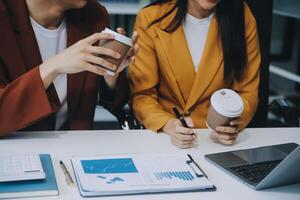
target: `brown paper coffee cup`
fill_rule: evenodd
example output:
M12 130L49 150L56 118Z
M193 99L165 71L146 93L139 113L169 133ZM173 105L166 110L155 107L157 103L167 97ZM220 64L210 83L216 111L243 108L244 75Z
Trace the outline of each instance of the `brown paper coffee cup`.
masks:
M212 95L212 96L210 101L211 103L207 117L207 119L206 123L208 128L215 130L217 126L229 126L231 121L236 118L241 116L242 113L244 109L244 105L242 100L240 96L235 92L233 90L227 89L222 89L217 91Z
M129 38L107 28L101 33L109 33L114 35L114 40L102 40L99 42L99 46L114 50L115 51L117 52L122 56L118 59L116 59L109 56L101 55L101 58L105 59L106 61L116 65L116 68L114 69L110 69L103 66L100 67L104 68L110 72L113 72L108 74L113 75L117 71L121 64L126 58L130 49L132 46L132 40Z

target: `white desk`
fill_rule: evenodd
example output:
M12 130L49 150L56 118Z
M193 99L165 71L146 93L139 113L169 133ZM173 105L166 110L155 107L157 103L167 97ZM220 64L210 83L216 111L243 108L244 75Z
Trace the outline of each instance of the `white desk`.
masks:
M119 200L127 199L134 200L158 200L162 199L181 200L235 200L261 200L293 200L300 200L300 184L293 185L270 189L262 191L254 191L217 168L208 162L202 155L210 153L244 148L248 148L281 143L292 142L300 143L300 129L294 128L288 129L247 129L239 138L236 145L229 147L213 143L209 138L209 130L197 130L199 141L199 145L191 149L185 150L178 149L170 143L168 136L164 134L155 134L148 131L104 131L52 132L26 133L20 133L5 139L0 139L0 154L8 152L13 153L33 152L44 153L50 153L53 161L59 189L60 195L55 197L37 198L33 200L47 199L48 200L69 200L81 199L79 194L77 188L69 188L66 184L63 174L58 164L60 159L67 160L72 156L85 156L107 154L148 153L163 153L186 152L191 153L208 175L211 181L217 186L217 192L199 192L189 193L141 195L97 198L92 199ZM67 167L71 169L69 161Z

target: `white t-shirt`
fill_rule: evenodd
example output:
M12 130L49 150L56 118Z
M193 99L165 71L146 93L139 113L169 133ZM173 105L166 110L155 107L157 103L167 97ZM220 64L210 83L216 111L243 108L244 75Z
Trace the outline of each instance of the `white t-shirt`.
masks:
M66 22L64 19L61 24L58 28L54 30L50 30L45 28L39 24L32 18L30 18L31 22L37 41L42 59L43 62L52 57L56 55L62 51L67 48L67 37ZM64 124L67 120L68 116L67 111L68 113L67 98L67 74L62 74L57 77L53 82L58 95L60 101L62 105L62 107L58 113L56 113L56 121L55 130L61 129Z
M184 23L183 22L183 27L188 45L195 69L197 71L199 66L204 49L210 24L213 14L212 14L206 18L200 19L197 18L187 13L186 19Z

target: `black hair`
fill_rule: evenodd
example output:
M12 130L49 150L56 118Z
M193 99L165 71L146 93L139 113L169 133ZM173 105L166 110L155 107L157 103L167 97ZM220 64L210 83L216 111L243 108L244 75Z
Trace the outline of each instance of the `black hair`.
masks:
M224 80L229 84L232 80L234 78L239 81L242 79L244 70L246 66L247 62L246 44L245 35L244 8L244 4L243 0L220 0L215 8L215 13L218 24L218 28L220 36L222 47L224 66ZM188 4L187 1L189 0L176 0L176 2L172 8L162 16L152 22L149 27L159 22L168 16L172 13L176 11L175 16L171 22L164 30L165 31L171 33L178 29L186 17ZM152 3L146 7L157 5L174 1L172 0L157 0Z

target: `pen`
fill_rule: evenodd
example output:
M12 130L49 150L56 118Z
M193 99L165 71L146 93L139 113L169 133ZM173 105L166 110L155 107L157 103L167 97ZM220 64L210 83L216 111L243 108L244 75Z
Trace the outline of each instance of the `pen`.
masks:
M64 163L62 163L64 162L60 160L60 166L65 176L66 181L69 186L74 187L74 182L71 176Z
M187 154L189 158L196 167L202 172L204 176L208 179L208 176L206 174L198 164L199 163L196 163L190 154Z
M186 121L185 121L183 116L181 115L175 105L173 108L173 112L174 112L177 118L178 119L179 119L182 124L185 128L191 128L187 125ZM193 134L192 134L195 140L196 138L194 131Z

